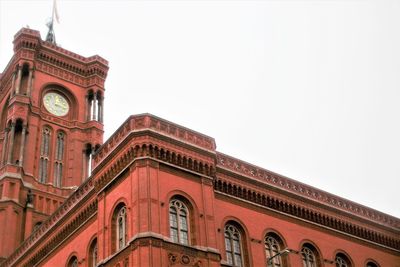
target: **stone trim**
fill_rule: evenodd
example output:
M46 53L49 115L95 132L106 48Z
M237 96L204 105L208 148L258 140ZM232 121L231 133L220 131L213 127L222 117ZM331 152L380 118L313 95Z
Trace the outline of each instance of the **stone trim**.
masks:
M214 167L192 156L186 155L177 151L172 151L157 144L141 143L129 148L119 158L115 160L113 165L106 169L108 170L97 177L95 181L96 191L100 191L107 184L135 159L151 158L161 162L177 166L195 173L201 176L212 176L215 174Z
M293 193L324 204L347 212L395 229L396 230L400 230L400 220L397 218L361 205L315 188L275 173L224 154L217 152L217 167L236 173L243 176L249 177L279 188L285 191Z
M296 203L291 203L284 199L269 195L263 192L259 192L241 185L237 185L229 181L217 177L214 181L214 191L223 193L223 194L247 201L279 212L285 214L305 220L321 226L351 235L383 246L394 250L400 253L400 239L392 236L385 235L354 224L341 219L335 218L333 216L327 215Z
M94 158L95 168L107 157L109 153L115 149L129 134L141 131L142 130L147 130L150 132L155 133L161 136L165 136L173 140L177 140L198 149L206 151L214 156L216 145L214 139L202 134L173 123L154 116L150 114L142 114L138 115L130 116L117 130L99 149Z
M188 260L192 263L196 263L202 259L208 259L214 261L221 261L221 256L219 250L214 248L208 247L204 247L185 245L180 244L170 241L170 238L157 233L151 232L146 232L137 234L131 238L128 242L126 247L111 255L102 261L98 263L98 266L105 266L115 261L118 261L124 257L126 250L132 251L137 249L141 247L151 246L163 248L167 251L169 258L170 264L179 264L179 262L171 262L171 255L174 255L176 259L180 260L184 259L184 261Z

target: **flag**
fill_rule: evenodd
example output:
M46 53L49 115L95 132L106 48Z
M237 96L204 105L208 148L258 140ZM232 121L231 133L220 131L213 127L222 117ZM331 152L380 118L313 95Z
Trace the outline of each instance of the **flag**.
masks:
M53 20L54 22L54 18L56 19L57 23L61 23L59 21L59 16L57 8L57 0L54 0L53 3L53 15L52 13Z

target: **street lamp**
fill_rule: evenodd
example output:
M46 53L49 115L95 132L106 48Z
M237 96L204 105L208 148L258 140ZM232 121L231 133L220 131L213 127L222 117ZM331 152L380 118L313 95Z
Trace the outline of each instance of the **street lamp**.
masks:
M271 257L267 259L267 267L273 266L272 263L273 263L273 259L276 257L286 255L290 253L291 251L287 248L286 248L283 250L278 252L278 253Z

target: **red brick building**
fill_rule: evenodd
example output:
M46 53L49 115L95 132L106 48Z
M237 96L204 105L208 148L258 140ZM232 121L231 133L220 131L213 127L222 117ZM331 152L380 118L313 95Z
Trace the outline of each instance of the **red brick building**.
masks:
M400 220L396 218L293 180L218 152L213 138L149 114L130 116L103 145L103 106L104 84L108 69L107 61L98 56L86 58L41 40L39 32L22 28L14 37L14 55L0 77L0 157L0 248L1 266L249 266L365 266L400 267Z

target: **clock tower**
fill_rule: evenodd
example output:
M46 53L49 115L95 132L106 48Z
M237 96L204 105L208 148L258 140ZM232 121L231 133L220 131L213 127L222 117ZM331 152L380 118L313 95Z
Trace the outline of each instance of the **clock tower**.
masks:
M38 31L23 28L14 37L14 55L0 77L0 235L0 259L8 256L46 218L56 210L60 205L91 173L91 162L92 156L103 141L104 84L108 69L108 62L99 56L84 57L64 49L53 43L42 40Z

